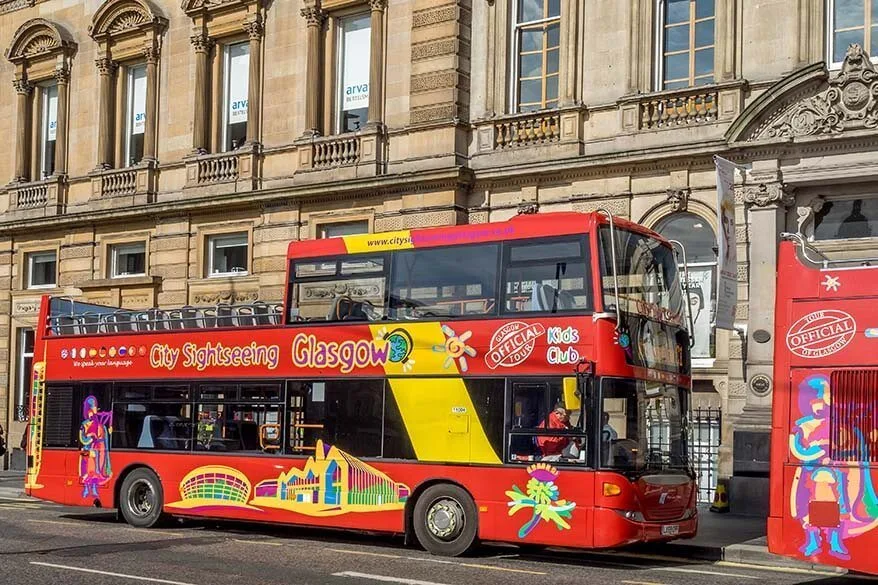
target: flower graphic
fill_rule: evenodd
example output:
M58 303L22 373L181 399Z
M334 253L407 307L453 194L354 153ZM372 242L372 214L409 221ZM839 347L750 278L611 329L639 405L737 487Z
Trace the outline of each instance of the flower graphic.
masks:
M510 517L525 508L532 508L532 516L519 530L518 538L525 538L541 521L554 522L559 530L571 528L565 518L570 518L576 504L559 498L559 489L554 483L560 474L557 469L547 463L537 463L528 467L527 471L531 478L526 485L526 493L522 492L518 486L513 485L512 490L504 492L511 499L508 503Z
M467 361L465 355L472 357L476 357L477 353L475 349L465 343L472 335L472 331L467 331L458 336L455 331L446 325L442 325L441 329L446 338L444 345L437 344L433 346L433 351L439 353L445 353L447 357L443 364L443 368L448 369L457 358L461 372L466 372L468 369Z

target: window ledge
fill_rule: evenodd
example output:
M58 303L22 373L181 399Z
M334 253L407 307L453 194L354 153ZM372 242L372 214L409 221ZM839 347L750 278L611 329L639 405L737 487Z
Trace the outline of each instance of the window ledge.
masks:
M143 275L141 276L132 276L98 279L92 280L79 284L78 288L85 290L116 287L156 286L161 285L161 277L157 276L149 276Z

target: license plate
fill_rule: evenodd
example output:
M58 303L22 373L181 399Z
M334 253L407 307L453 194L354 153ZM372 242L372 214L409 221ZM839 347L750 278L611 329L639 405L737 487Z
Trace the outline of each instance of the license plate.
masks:
M661 534L664 536L675 536L679 534L679 525L665 525L661 527Z

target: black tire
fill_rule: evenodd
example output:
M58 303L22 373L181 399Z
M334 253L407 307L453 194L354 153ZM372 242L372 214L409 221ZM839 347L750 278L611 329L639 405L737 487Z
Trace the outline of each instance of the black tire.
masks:
M476 543L478 532L478 515L476 506L469 494L460 487L450 484L437 484L426 489L416 501L413 514L413 526L415 534L422 547L432 554L443 556L458 556L464 554Z
M118 505L122 516L130 525L140 528L151 528L160 524L164 518L163 509L163 492L160 480L152 470L145 468L138 468L126 476L121 486Z

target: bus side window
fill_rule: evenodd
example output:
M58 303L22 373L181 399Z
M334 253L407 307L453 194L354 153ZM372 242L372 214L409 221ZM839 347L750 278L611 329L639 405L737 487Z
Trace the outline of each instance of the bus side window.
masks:
M509 419L509 452L508 459L513 462L545 460L550 461L585 463L586 437L583 425L585 421L581 404L577 398L577 404L568 404L559 379L543 383L529 382L517 382L512 385Z
M201 390L201 400L222 400L222 402L204 402L198 404L196 419L196 435L195 450L259 453L275 451L271 444L265 449L265 441L260 439L260 429L267 425L279 425L281 421L281 385L277 383L255 383L249 384L232 385L222 388L207 386Z
M523 241L507 244L504 253L504 313L533 312L554 313L575 310L590 310L592 307L588 266L588 247L586 237L578 237L546 242Z

